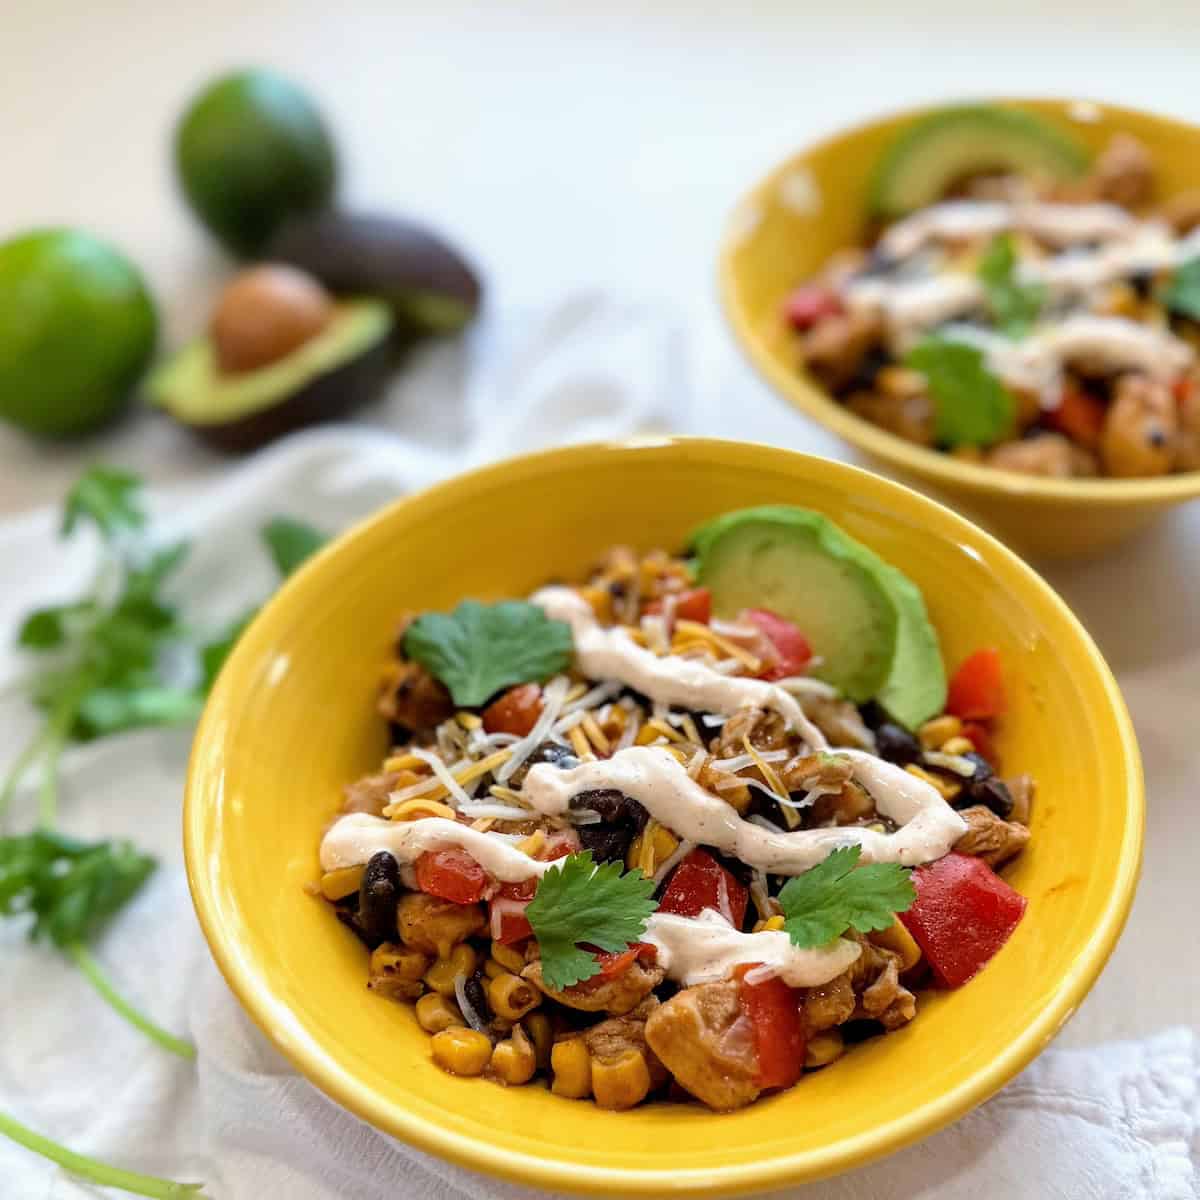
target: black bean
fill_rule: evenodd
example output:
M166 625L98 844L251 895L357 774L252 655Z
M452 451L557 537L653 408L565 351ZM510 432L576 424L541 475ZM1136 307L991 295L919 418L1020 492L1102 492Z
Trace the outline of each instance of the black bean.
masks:
M895 723L886 721L875 730L877 754L885 760L900 765L906 765L915 761L920 757L922 748L919 741L912 733Z
M492 1016L483 981L484 977L482 971L478 971L465 982L464 989L467 1000L482 1020L489 1021Z
M858 706L859 714L865 725L872 730L877 730L883 723L893 720L880 703L875 700L870 700Z
M551 741L544 741L537 746L522 765L514 771L509 781L509 785L515 788L521 787L530 767L546 762L565 770L578 765L578 761L571 748Z
M338 906L335 910L335 915L340 922L352 931L369 950L373 950L386 939L375 939L370 937L363 928L360 922L358 913L354 909Z
M1001 818L1007 820L1011 814L1013 807L1013 800L1007 785L993 775L981 781L972 780L965 783L963 790L955 800L954 807L961 808L973 805L984 805Z
M1150 270L1139 270L1131 274L1126 280L1140 300L1149 300L1154 282L1154 272Z
M583 791L571 798L572 809L596 811L601 817L601 823L577 826L577 830L583 849L590 850L597 861L606 862L624 858L634 837L645 828L649 814L639 802L615 789Z
M379 943L394 938L397 934L397 907L402 890L401 886L399 864L393 855L386 851L380 851L371 857L366 866L359 891L358 920L365 936L374 939Z

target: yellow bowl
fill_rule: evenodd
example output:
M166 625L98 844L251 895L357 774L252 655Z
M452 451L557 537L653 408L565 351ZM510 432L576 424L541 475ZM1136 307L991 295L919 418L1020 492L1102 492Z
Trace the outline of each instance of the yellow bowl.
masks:
M250 1015L302 1073L346 1108L401 1140L473 1169L548 1188L624 1195L728 1194L810 1180L865 1163L944 1126L992 1094L1045 1046L1082 1000L1115 944L1134 893L1142 842L1143 792L1136 740L1117 686L1088 635L1050 588L1012 553L958 516L909 490L852 467L776 449L716 441L660 440L556 450L492 466L399 501L342 537L300 570L246 631L221 675L196 737L184 812L187 868L197 912L217 962ZM795 1089L734 1114L715 1115L696 1105L657 1103L619 1114L556 1097L540 1086L503 1089L484 1080L453 1078L436 1068L411 1010L366 991L366 952L305 887L318 879L317 841L338 807L342 785L375 767L387 742L372 701L399 615L406 609L450 606L463 597L520 597L551 576L577 576L614 542L677 548L696 523L728 509L774 501L819 508L904 571L922 588L950 664L983 643L1001 648L1013 700L1000 743L1008 772L1031 771L1040 783L1031 848L1013 868L1010 881L1030 899L1027 915L1004 950L977 979L957 992L923 996L919 1018L901 1032L860 1045L829 1070L806 1077Z
M1024 551L1049 558L1093 554L1115 544L1170 507L1200 495L1200 471L1152 479L1067 481L1044 479L972 465L906 441L854 415L800 369L794 336L782 320L782 301L797 284L816 273L834 250L858 243L866 223L868 182L885 146L925 108L886 117L849 129L791 157L751 190L735 210L720 254L720 286L726 315L746 355L775 390L799 409L908 481L929 488ZM1058 123L1094 151L1120 130L1144 142L1155 160L1161 196L1200 187L1200 128L1156 115L1109 105L1061 100L1004 101Z

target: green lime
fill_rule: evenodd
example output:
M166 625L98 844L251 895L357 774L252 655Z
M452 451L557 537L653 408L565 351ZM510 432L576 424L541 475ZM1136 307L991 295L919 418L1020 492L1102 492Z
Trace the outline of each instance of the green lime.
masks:
M334 146L318 110L307 96L288 79L266 70L246 70L222 77L203 90L188 107L176 132L175 159L184 192L196 215L225 246L239 256L254 256L287 217L327 206L333 194L337 175Z
M56 229L31 232L0 244L0 417L30 432L54 437L85 433L115 416L124 406L153 353L158 328L154 306L140 273L115 248L79 230Z

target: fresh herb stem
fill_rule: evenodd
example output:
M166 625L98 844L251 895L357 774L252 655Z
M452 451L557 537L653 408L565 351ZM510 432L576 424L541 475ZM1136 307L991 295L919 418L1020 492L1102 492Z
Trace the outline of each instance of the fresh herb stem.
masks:
M99 993L119 1015L163 1048L185 1059L195 1059L195 1049L192 1043L169 1033L157 1025L119 994L99 964L87 948L80 943L73 943L66 949L69 955Z
M51 733L50 726L43 724L21 751L0 786L0 821L2 821L21 781L43 752Z
M0 1133L22 1146L58 1164L73 1173L101 1186L115 1188L134 1195L149 1197L153 1200L180 1200L203 1197L203 1183L181 1183L162 1178L135 1173L117 1168L76 1153L21 1124L5 1113L0 1112Z

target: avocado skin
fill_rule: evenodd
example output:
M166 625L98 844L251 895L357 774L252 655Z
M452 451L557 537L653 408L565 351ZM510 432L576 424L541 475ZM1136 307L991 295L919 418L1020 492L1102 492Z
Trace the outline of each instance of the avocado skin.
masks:
M321 116L307 96L289 80L274 72L252 68L220 77L191 102L175 133L175 161L185 197L200 220L226 248L239 257L253 257L288 216L321 208L331 201L336 184L337 166L333 143Z
M271 441L307 426L339 420L378 395L384 384L392 364L389 339L383 338L363 353L317 377L272 406L228 422L202 425L182 422L198 438L223 451L237 453L252 451Z
M483 289L478 275L455 248L429 229L403 219L382 214L352 214L330 211L289 219L269 242L264 253L269 259L293 265L310 273L336 294L371 295L392 305L400 339L455 333L472 321L481 306Z

